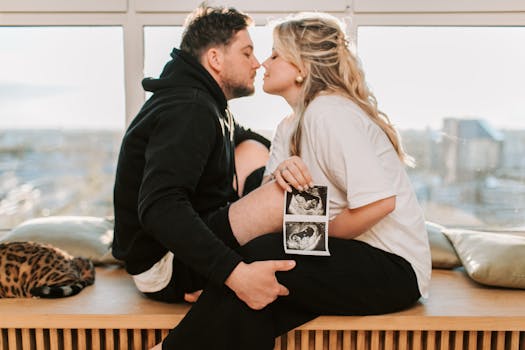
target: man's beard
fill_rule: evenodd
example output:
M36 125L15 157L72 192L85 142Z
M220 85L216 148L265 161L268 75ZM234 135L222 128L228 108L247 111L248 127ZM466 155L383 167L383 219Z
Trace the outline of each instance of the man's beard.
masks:
M243 85L243 84L230 81L224 83L224 89L230 99L243 97L252 95L254 92L254 86Z

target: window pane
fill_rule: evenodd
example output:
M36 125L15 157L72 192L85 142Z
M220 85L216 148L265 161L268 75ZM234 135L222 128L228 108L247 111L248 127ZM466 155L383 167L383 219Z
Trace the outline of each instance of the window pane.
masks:
M407 151L416 157L418 166L410 172L421 203L425 209L427 219L446 225L487 226L505 227L525 225L525 118L525 64L525 46L519 44L525 41L525 27L360 27L358 33L358 51L369 83L378 100L380 109L386 113L401 131Z
M229 103L237 121L243 125L257 130L270 137L278 123L282 118L291 113L291 110L282 97L272 96L264 93L262 87L264 71L262 66L257 72L255 83L256 90L254 95L247 97L231 100ZM145 77L157 77L165 64L170 58L170 54L173 47L179 47L183 29L183 27L145 27ZM255 54L257 58L261 63L271 54L272 42L272 29L268 26L257 26L255 27L250 27L249 31L255 46Z
M0 64L2 71L0 78L0 229L11 228L25 219L49 215L112 215L112 189L117 153L125 121L124 103L123 52L122 28L115 27L0 27Z

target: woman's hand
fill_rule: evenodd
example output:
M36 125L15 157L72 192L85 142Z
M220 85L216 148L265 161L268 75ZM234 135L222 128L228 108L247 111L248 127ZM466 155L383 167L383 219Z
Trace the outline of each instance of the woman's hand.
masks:
M286 191L291 192L292 190L290 185L300 191L302 191L313 186L312 178L307 167L301 158L297 156L292 156L282 162L272 174L272 176L281 187Z

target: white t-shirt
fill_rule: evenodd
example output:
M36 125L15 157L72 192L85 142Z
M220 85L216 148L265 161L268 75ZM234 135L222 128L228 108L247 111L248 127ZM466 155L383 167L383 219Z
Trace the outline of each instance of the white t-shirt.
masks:
M331 219L347 208L357 208L396 195L396 209L367 231L355 238L383 250L399 255L408 261L415 271L421 296L427 297L431 273L431 261L429 244L424 221L424 217L404 167L388 138L381 128L374 123L359 106L347 98L335 95L322 95L314 99L307 108L304 115L301 145L301 157L307 166L316 184L326 184L329 188L329 206ZM270 156L265 172L267 174L274 172L279 164L290 156L289 149L291 135L296 123L293 115L281 121L275 133Z
M156 263L149 269L137 275L132 275L133 280L138 290L142 292L149 293L160 291L168 285L172 276L174 254L172 252L168 252L161 260Z

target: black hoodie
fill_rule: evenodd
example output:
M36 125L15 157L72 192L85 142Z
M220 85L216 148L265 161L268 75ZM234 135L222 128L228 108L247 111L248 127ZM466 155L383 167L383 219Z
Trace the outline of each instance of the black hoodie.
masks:
M226 245L206 226L201 217L237 199L232 183L234 172L233 146L247 139L256 139L269 147L269 140L237 125L226 112L227 101L219 85L200 63L180 50L174 49L159 79L143 79L143 88L154 93L131 123L124 136L119 156L114 190L115 234L112 253L118 258L125 261L127 271L131 274L138 274L147 270L169 251L173 252L177 259L212 281L222 284L242 258L237 253Z

